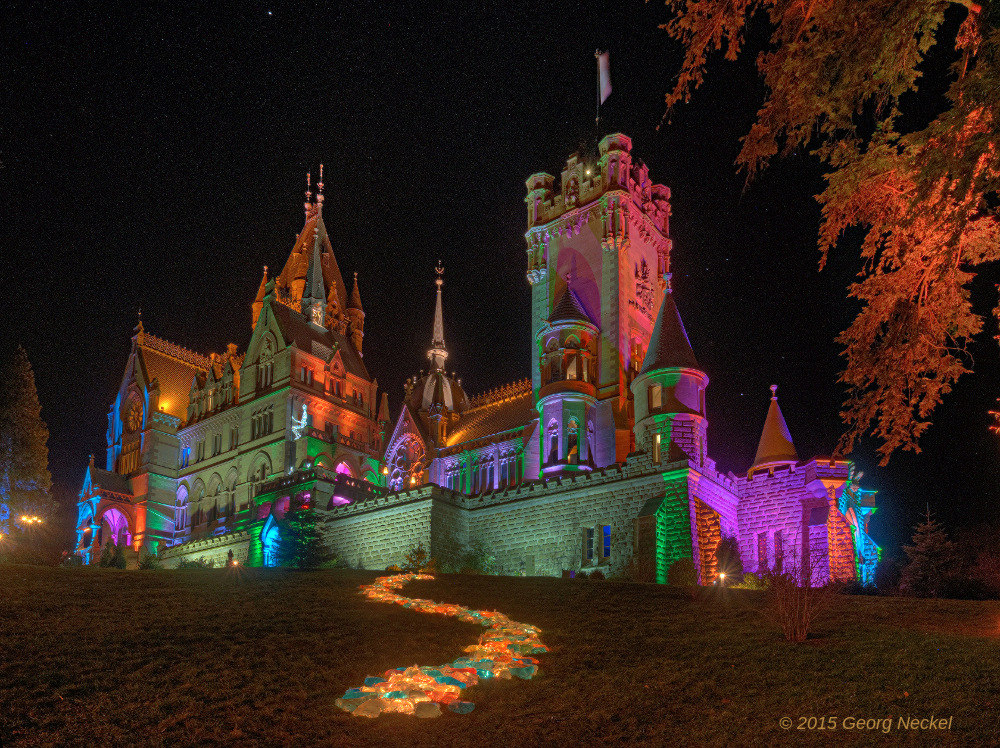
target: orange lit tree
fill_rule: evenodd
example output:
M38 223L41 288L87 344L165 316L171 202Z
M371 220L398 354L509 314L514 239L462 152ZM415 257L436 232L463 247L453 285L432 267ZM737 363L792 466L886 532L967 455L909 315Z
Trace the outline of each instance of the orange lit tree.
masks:
M707 59L718 52L731 61L740 54L753 15L766 16L771 28L769 43L756 60L767 94L736 161L750 180L775 157L806 147L828 167L819 234L820 268L848 227L865 230L860 278L849 287L849 295L861 301L861 312L839 338L847 364L840 378L848 390L842 414L847 428L838 448L847 453L865 432L877 437L884 464L895 449L916 450L934 409L973 363L967 353L968 341L983 328L983 319L972 311L968 290L979 266L1000 259L998 124L1000 113L1000 4L925 0L665 0L676 16L662 27L683 46L684 60L675 85L666 97L668 114L703 82ZM956 59L943 111L921 129L903 128L901 98L918 87L921 62L934 44L954 46Z

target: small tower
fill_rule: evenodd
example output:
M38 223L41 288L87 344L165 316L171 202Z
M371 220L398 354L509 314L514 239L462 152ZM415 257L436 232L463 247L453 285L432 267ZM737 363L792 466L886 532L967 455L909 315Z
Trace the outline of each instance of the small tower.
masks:
M255 327L262 309L268 280L268 267L265 265L263 269L263 276L255 299L252 305L252 328Z
M652 452L654 465L666 461L669 450L681 452L698 465L703 465L706 453L707 421L705 410L705 392L709 379L698 365L673 297L669 273L664 273L665 292L641 369L631 384L635 409L635 423L634 430L637 448Z
M321 328L325 327L326 290L323 278L321 254L321 244L318 231L313 242L313 247L306 276L306 283L301 302L301 311L310 323Z
M442 291L443 281L442 277L444 270L439 261L435 271L437 275L435 282L437 288L436 293L436 300L432 339L432 346L427 355L431 362L431 371L443 371L444 363L448 356L444 341L443 332Z
M778 403L776 393L778 385L770 385L771 400L753 465L748 472L752 474L761 469L771 469L780 465L794 465L799 459L788 428Z
M351 337L352 342L359 355L362 355L362 343L364 335L364 319L365 315L362 306L359 290L357 272L354 272L354 280L353 289L347 304L346 313L349 319L348 329Z
M536 404L540 425L541 475L591 470L594 466L594 407L597 401L595 388L598 328L589 317L571 286L571 278L567 278L566 287L554 308L535 336L540 355L541 383Z

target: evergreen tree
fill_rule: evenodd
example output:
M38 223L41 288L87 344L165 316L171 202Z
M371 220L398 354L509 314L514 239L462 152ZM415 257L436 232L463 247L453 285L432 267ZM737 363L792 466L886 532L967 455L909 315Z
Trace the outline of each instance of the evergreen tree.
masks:
M50 515L53 507L50 496L51 478L48 467L48 430L42 418L33 372L25 350L19 345L0 382L0 531L9 532L11 523L16 523L22 515Z
M950 541L942 526L932 518L928 510L925 520L916 527L912 540L913 544L903 548L909 559L908 564L903 568L900 586L909 593L924 597L936 597L940 594L943 582L956 567L957 557L955 544Z
M1000 215L996 209L1000 175L1000 2L925 0L665 0L675 17L662 27L681 44L685 59L667 101L668 109L689 98L704 79L708 58L723 50L727 60L737 59L755 16L773 32L756 62L767 93L736 160L750 179L776 156L809 151L828 167L818 242L822 265L843 234L854 227L864 232L860 277L848 294L860 301L860 313L837 340L844 346L846 398L843 415L848 429L839 446L844 454L868 430L882 442L883 465L895 449L915 450L935 408L972 363L965 346L983 327L983 317L971 308L970 289L976 270L1000 259ZM952 60L950 87L941 102L918 94L918 86L929 51Z
M325 550L317 524L316 512L311 508L295 507L288 511L279 526L279 541L277 551L278 565L301 569L316 569L331 557Z
M738 582L742 580L743 572L743 567L737 538L730 536L723 536L718 545L715 552L718 572L724 573L731 582Z

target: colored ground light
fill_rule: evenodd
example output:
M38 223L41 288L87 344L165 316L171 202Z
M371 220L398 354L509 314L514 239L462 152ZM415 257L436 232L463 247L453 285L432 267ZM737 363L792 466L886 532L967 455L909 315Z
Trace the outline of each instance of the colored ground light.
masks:
M399 668L386 671L383 677L367 677L363 686L350 689L335 702L338 707L355 715L374 718L384 713L402 713L424 718L440 717L442 704L454 713L465 714L474 710L474 703L460 698L463 690L483 680L519 678L529 680L537 673L537 660L530 656L548 651L538 638L540 629L531 625L513 621L500 612L467 609L458 605L405 597L396 592L412 580L433 580L433 575L410 573L377 578L374 583L361 586L362 593L372 601L397 604L418 611L456 617L460 621L481 624L486 630L480 635L478 643L465 648L466 655L446 665Z

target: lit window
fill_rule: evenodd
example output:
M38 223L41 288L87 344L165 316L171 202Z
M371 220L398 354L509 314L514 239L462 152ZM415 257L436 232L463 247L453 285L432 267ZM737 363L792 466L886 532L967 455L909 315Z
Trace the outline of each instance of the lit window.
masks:
M585 538L584 557L586 561L591 561L594 557L594 543L595 535L594 528L585 528Z
M653 439L653 464L659 465L661 461L661 433L655 433Z

